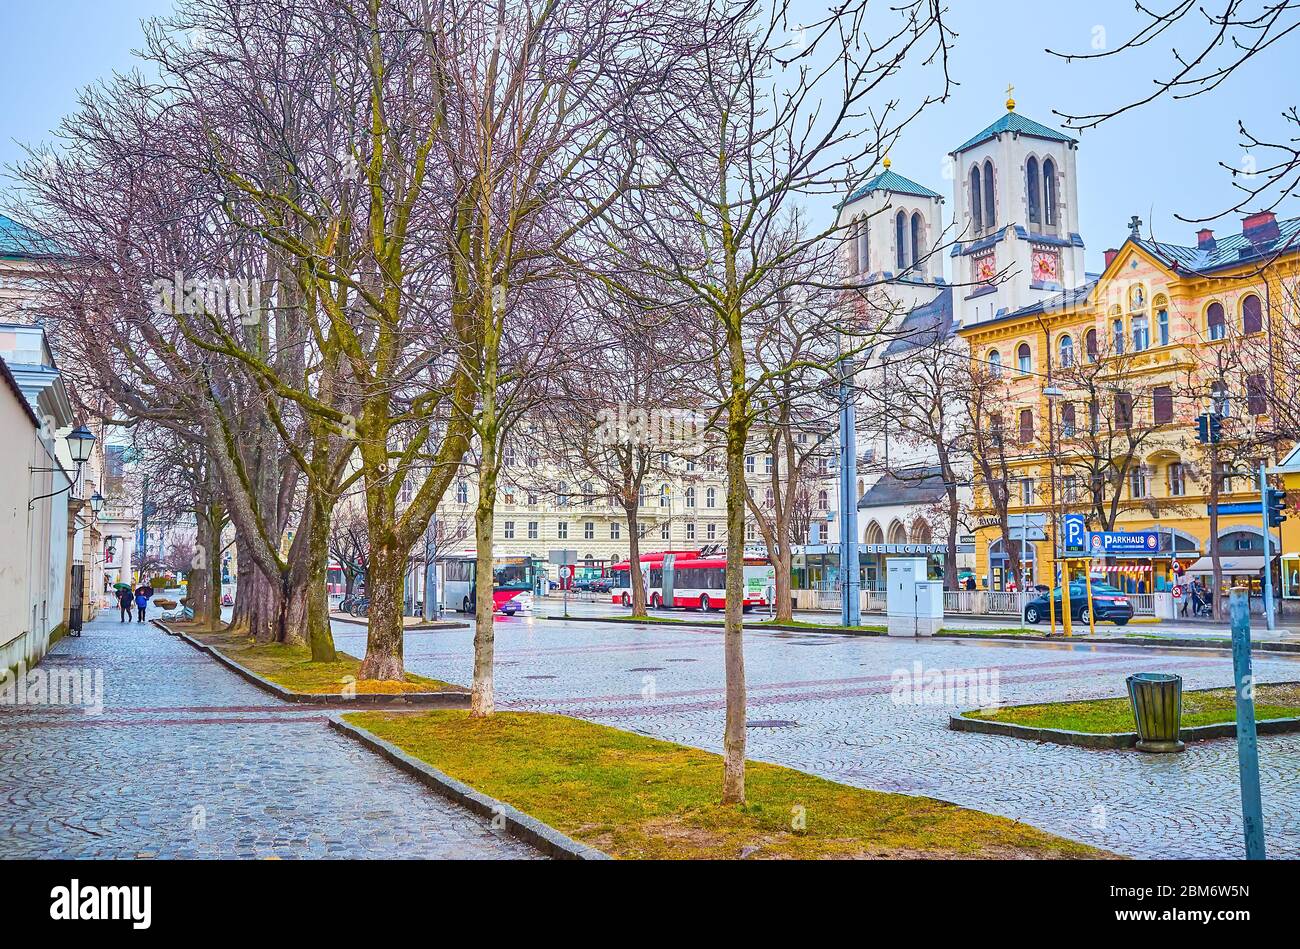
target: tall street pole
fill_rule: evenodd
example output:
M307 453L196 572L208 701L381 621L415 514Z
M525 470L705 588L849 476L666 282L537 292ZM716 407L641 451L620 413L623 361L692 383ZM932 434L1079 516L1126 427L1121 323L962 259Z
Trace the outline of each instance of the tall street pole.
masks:
M856 452L855 417L852 386L852 369L850 360L842 359L840 364L841 376L839 397L840 403L840 463L839 467L840 487L840 558L842 578L841 589L841 625L854 628L861 624L860 573L857 539Z
M1250 860L1265 860L1265 845L1262 814L1258 751L1250 644L1249 590L1236 586L1230 593L1230 609L1234 681L1236 697L1236 728L1240 790L1246 858Z

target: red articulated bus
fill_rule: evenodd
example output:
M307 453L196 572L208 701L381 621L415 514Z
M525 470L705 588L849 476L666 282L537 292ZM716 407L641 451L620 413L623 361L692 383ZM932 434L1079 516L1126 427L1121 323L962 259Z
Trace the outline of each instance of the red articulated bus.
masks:
M646 595L652 608L672 607L706 611L726 609L725 577L726 556L702 555L698 552L668 552L642 556L642 568L646 577ZM774 568L765 558L747 557L744 561L744 577L743 608L768 605L775 586ZM615 579L613 602L627 606L631 605L629 565L625 562L611 566L611 574Z

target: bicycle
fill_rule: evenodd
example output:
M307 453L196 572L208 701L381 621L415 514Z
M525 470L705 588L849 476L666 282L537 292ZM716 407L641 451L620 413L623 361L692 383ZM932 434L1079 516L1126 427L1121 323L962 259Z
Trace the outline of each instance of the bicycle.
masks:
M354 598L349 607L348 612L355 617L364 617L368 615L369 603L369 598L363 595Z

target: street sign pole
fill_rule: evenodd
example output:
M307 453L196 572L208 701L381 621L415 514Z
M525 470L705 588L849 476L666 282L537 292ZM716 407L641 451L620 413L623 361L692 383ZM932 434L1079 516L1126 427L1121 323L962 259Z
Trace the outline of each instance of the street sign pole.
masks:
M1244 839L1247 860L1265 860L1257 738L1253 692L1254 686L1251 664L1250 641L1249 590L1235 586L1230 593L1230 614L1232 630L1234 683L1236 698L1236 727Z
M856 511L858 499L856 495L856 440L851 368L849 360L841 360L840 405L840 463L839 467L841 508L840 525L841 605L841 624L847 628L861 625L860 572L856 533L857 525Z

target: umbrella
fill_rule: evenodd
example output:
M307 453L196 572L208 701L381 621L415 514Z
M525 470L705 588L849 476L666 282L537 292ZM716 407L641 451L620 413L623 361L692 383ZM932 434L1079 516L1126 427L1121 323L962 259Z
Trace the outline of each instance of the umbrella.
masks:
M131 590L131 584L123 582L118 582L114 584L114 588L119 590L124 589Z

